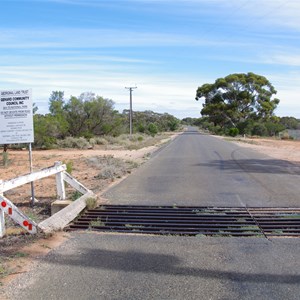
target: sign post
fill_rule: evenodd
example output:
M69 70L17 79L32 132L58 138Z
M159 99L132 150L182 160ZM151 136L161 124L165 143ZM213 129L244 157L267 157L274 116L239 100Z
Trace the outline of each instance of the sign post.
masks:
M32 152L32 145L33 144L29 143L29 157L30 169L30 173L34 172L33 171L33 167ZM34 206L35 200L35 196L34 185L33 181L31 181L31 205Z
M1 123L0 132L0 144L29 143L30 171L32 173L32 156L31 145L34 141L33 113L32 93L31 89L25 89L21 90L0 90L0 125ZM32 205L34 202L34 192L33 181L31 188L32 198Z

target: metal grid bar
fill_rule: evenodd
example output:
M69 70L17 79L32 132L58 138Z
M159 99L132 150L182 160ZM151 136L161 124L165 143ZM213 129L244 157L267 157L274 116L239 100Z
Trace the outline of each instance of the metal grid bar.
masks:
M117 232L167 235L210 236L225 236L264 237L281 236L300 237L300 208L252 208L230 207L215 207L151 206L109 205L103 205L96 209L88 211L75 222L68 227L67 230L85 230L83 229L111 232Z

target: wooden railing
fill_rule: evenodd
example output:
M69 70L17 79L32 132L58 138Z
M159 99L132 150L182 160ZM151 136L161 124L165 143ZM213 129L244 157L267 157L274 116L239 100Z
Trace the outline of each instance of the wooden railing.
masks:
M65 186L64 182L66 182L82 194L86 197L95 195L92 192L66 172L66 166L60 162L56 162L52 167L47 168L9 180L0 180L0 238L5 235L5 214L11 218L28 232L32 234L37 233L39 228L43 231L47 231L47 226L44 224L49 224L53 222L46 220L38 224L27 216L16 206L8 198L4 196L4 192L34 181L50 176L55 175L56 177L56 183L57 195L59 200L65 200L66 198ZM68 222L75 218L78 213L86 206L84 199L80 201L82 197L74 202L71 215L70 213L59 226L62 227L64 223Z

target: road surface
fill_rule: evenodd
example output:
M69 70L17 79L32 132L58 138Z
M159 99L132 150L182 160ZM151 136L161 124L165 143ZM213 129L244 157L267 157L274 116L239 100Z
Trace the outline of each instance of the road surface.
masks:
M300 291L300 239L230 238L224 238L135 235L131 234L108 234L88 232L71 233L71 238L46 256L36 260L31 271L21 275L6 290L10 299L118 299L122 300L147 299L299 299ZM125 180L107 192L105 196L110 199L110 203L135 204L233 206L299 206L300 184L299 167L284 161L280 161L258 154L217 138L200 134L194 130L189 130L159 151L145 164Z
M204 135L192 128L178 137L173 143L169 144L155 155L150 161L139 169L131 176L104 195L111 203L130 204L180 205L221 206L227 206L238 207L242 206L255 207L297 207L300 203L300 186L299 182L300 167L288 162L275 159L244 148L237 145L209 135Z

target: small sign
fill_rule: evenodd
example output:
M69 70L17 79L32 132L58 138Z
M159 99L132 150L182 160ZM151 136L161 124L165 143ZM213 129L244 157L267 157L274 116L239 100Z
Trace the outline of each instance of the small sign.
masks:
M32 143L34 140L33 113L32 93L30 88L25 90L1 90L0 93L0 144L27 143Z

